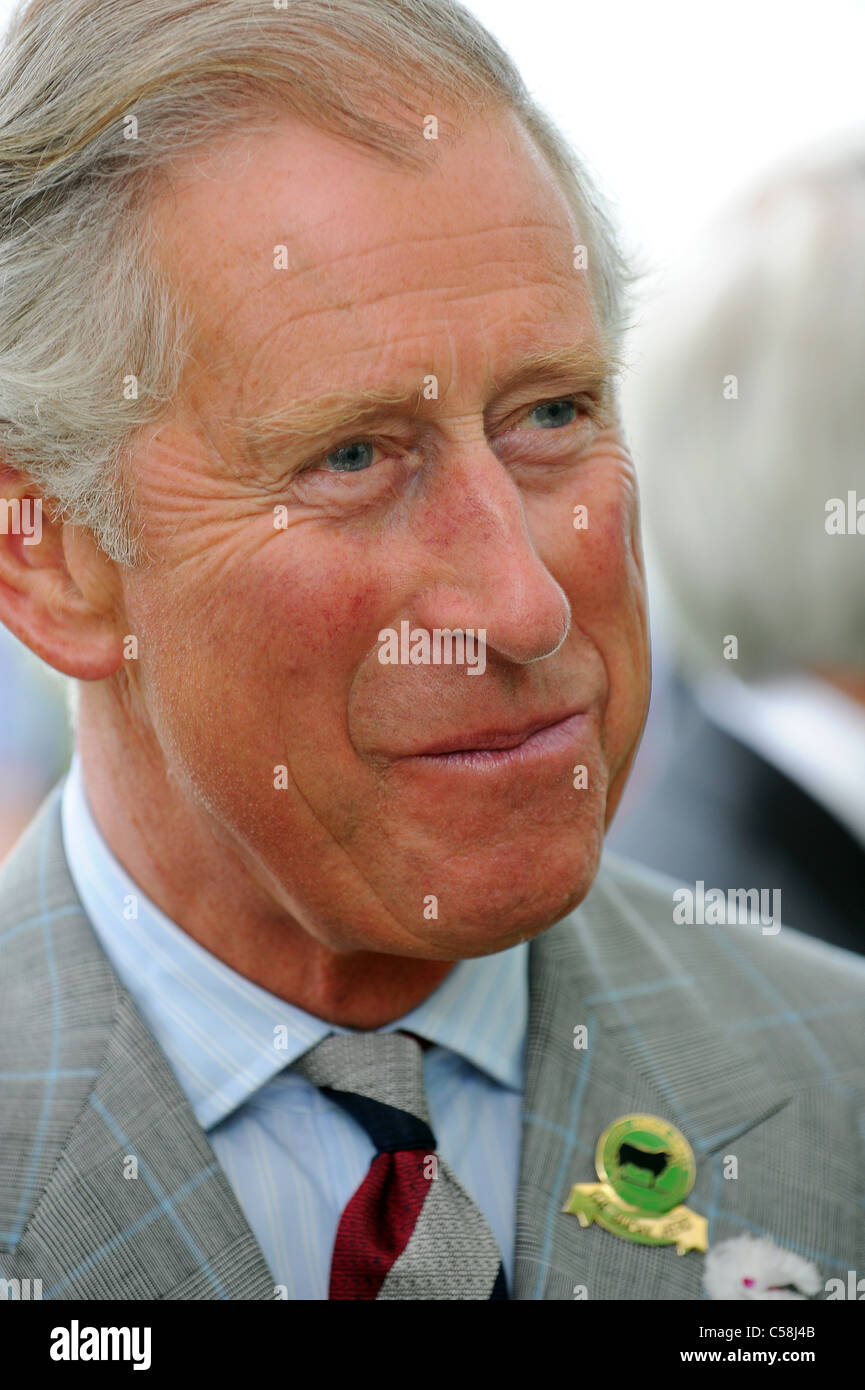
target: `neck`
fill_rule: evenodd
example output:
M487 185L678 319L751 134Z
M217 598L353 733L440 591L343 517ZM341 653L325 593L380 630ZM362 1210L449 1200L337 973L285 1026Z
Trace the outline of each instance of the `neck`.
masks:
M427 997L453 968L453 962L423 960L368 950L335 950L303 927L278 900L278 890L254 853L189 795L169 768L151 732L135 724L101 684L83 689L78 711L77 744L90 811L111 852L138 887L168 918L214 956L270 993L320 1018L349 1028L374 1029L403 1016Z

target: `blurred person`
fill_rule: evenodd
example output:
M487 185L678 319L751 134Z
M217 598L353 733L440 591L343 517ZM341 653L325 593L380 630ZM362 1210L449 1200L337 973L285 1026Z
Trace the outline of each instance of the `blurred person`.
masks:
M675 882L600 854L640 739L649 691L648 633L636 485L616 393L629 271L583 167L530 98L511 60L464 9L445 0L353 0L254 7L237 0L36 0L19 15L0 63L0 445L6 494L45 500L40 544L0 536L0 617L35 653L77 682L76 757L0 875L0 1277L41 1280L45 1299L573 1300L701 1298L705 1248L754 1231L810 1263L798 1296L862 1257L858 1150L844 1077L864 1077L865 964L760 917L728 929L679 924ZM743 1180L719 1181L732 1135Z
M673 670L669 682L655 688L657 716L609 842L617 851L687 880L726 884L770 883L780 889L784 922L851 950L865 951L865 251L865 132L810 152L762 183L720 218L683 266L668 276L639 334L640 362L630 385L629 414L641 472L648 554L660 583L660 620Z

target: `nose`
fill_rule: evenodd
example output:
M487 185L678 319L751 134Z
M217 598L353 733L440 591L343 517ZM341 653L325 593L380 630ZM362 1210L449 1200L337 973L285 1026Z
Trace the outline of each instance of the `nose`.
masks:
M424 525L427 554L435 556L436 567L412 616L425 627L484 628L488 658L493 650L508 662L523 665L552 656L562 645L570 630L571 610L566 595L540 557L528 527L521 493L508 472L485 443L478 443L444 464Z

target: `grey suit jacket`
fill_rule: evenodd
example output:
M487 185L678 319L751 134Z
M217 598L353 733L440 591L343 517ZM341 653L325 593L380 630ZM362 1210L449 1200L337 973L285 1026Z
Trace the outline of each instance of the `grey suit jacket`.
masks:
M561 1210L573 1183L595 1181L594 1148L601 1131L623 1114L646 1111L678 1126L696 1151L698 1178L686 1205L707 1217L710 1244L745 1233L762 1234L816 1261L823 1279L865 1269L865 962L788 930L765 936L758 926L684 926L673 924L672 880L608 859L583 905L531 944L529 1036L517 1213L515 1299L695 1299L701 1296L704 1255L630 1243ZM0 874L0 1278L41 1280L43 1299L273 1299L275 1282L222 1169L163 1054L106 959L76 896L65 859L55 790ZM586 1047L574 1046L578 1024L587 1028ZM138 1179L124 1177L135 1157Z

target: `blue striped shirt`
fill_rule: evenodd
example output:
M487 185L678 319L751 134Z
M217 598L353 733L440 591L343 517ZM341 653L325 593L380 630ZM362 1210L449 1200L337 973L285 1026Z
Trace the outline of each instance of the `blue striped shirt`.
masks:
M277 1284L289 1299L327 1299L331 1254L341 1213L366 1174L375 1149L362 1128L306 1080L285 1068L328 1033L352 1031L317 1018L250 982L195 942L146 897L111 853L91 815L76 756L63 792L63 840L74 883L102 947L167 1057L234 1190ZM435 1044L424 1053L425 1085L437 1148L486 1217L501 1249L509 1288L513 1287L513 1262L528 994L528 946L524 943L495 955L458 962L437 989L416 1008L379 1031L406 1028Z

